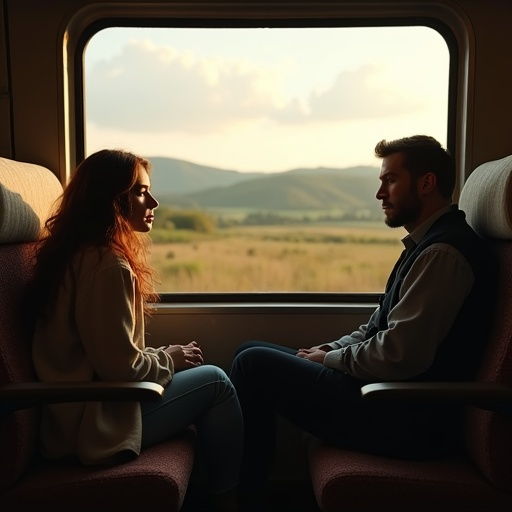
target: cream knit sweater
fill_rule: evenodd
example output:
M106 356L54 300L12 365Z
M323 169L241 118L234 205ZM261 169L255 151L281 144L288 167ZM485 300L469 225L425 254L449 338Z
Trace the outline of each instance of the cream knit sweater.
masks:
M71 270L66 273L50 318L37 321L33 343L33 359L38 378L45 382L132 381L150 381L165 386L171 381L174 370L172 359L162 348L145 347L144 311L135 276L126 261L111 250L94 248L76 255ZM43 408L40 434L43 454L51 458L78 456L84 464L105 463L114 460L119 453L139 455L141 443L141 414L139 402L105 402L50 405Z

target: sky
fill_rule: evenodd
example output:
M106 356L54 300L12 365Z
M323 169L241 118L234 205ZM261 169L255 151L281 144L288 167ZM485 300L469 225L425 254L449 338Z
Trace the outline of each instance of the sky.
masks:
M434 30L426 27L369 27L365 28L263 28L247 29L107 28L92 36L85 51L86 154L108 147L126 149L146 157L172 157L203 165L244 172L280 172L300 167L347 167L361 165L380 165L372 152L377 142L421 133L431 135L445 145L447 124L449 53L444 38Z

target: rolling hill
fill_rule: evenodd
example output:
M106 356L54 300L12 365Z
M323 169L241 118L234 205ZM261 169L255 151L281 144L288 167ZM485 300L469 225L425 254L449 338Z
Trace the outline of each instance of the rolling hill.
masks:
M378 187L378 168L366 167L357 167L342 169L323 168L307 169L296 169L275 174L255 173L243 173L218 169L167 158L150 158L153 165L152 182L152 189L159 201L163 204L185 207L210 208L245 208L267 210L323 210L335 208L342 209L380 211L380 205L375 198L375 193Z
M193 192L213 187L224 186L228 186L255 177L260 176L264 173L243 173L232 170L225 170L176 159L161 157L149 157L152 167L151 182L152 180L152 188L159 194L164 194L168 193L179 194Z

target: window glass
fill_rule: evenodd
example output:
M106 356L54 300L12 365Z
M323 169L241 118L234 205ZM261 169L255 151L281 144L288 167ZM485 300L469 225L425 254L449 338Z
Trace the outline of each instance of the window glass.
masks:
M381 292L390 270L401 249L402 230L385 226L380 203L375 199L380 163L372 153L377 142L421 133L431 135L447 146L449 53L445 40L436 30L422 26L387 27L245 28L106 28L93 36L85 49L84 70L86 155L106 147L128 149L152 161L152 191L160 202L153 229L152 263L158 271L160 292Z

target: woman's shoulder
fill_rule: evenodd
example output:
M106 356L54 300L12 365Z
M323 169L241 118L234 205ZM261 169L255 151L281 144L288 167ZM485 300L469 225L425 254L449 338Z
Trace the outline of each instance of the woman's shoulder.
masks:
M79 267L82 272L95 271L99 271L111 268L123 268L131 272L131 268L127 260L119 253L110 247L104 246L100 246L98 247L88 247L79 253L75 261L75 265Z
M128 297L134 294L136 277L125 258L116 251L106 247L87 247L76 254L72 271L69 275L69 290L75 290L77 307L81 307L92 297L99 293L103 297L103 301L116 301L124 296Z

